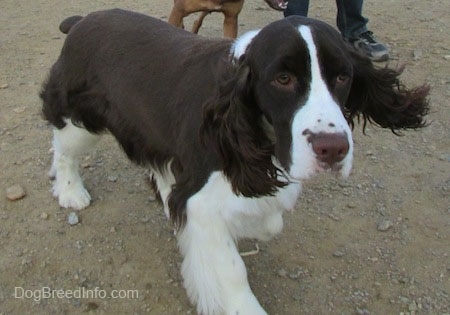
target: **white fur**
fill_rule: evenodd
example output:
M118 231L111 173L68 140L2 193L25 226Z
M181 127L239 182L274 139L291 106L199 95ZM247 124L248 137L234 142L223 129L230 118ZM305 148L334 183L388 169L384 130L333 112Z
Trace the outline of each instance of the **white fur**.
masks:
M53 134L53 143L54 153L52 166L49 175L54 178L53 189L52 188L53 196L57 198L61 207L68 208L73 208L77 210L81 210L90 204L91 198L87 190L84 188L83 183L78 171L79 164L78 159L79 155L85 153L93 147L98 141L100 136L92 134L86 130L73 125L69 119L65 119L66 125L63 129L54 129Z
M327 86L322 77L318 60L316 47L309 26L299 26L299 32L306 43L310 54L311 62L311 86L309 95L305 104L297 112L294 117L292 125L293 144L292 149L292 165L290 171L291 176L299 180L304 179L321 170L319 166L311 145L303 133L307 129L315 133L325 132L326 133L342 133L346 134L349 145L349 150L344 160L340 162L343 166L340 172L342 176L348 176L351 170L353 155L353 142L350 128L338 105L329 92Z
M230 55L232 56L232 60L235 61L239 59L242 55L244 55L248 46L256 35L261 31L259 30L252 30L254 31L249 31L245 33L238 38L236 39L231 48Z
M168 202L168 197L172 190L172 186L176 183L175 178L171 170L171 162L169 162L164 169L160 170L154 169L150 169L151 175L156 182L157 187L163 204L164 213L169 220L170 216Z
M234 194L231 185L222 172L214 172L202 189L189 199L187 205L187 215L188 219L185 227L178 235L179 246L184 257L182 272L185 287L192 302L196 304L198 312L202 314L266 314L251 290L247 280L247 275L244 263L236 247L236 240L240 238L257 238L263 240L268 240L281 231L283 223L282 218L282 213L293 208L300 192L300 184L291 184L280 190L275 196L259 198L248 198Z

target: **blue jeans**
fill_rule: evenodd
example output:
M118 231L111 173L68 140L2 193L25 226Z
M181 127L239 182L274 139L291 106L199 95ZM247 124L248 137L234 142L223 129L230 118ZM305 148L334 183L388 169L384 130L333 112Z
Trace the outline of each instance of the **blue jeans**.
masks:
M343 37L347 39L355 39L368 30L367 27L368 19L362 16L362 12L363 0L336 0L337 10L337 15L336 20L337 26ZM295 15L308 16L309 0L289 0L287 8L284 12L284 16Z

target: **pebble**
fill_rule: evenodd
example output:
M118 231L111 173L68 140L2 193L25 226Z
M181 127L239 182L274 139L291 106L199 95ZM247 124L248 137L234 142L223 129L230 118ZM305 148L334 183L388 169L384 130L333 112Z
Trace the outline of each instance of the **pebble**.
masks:
M446 55L445 54L444 59L450 61L450 55Z
M444 161L450 162L450 154L442 154L439 158L439 160Z
M342 251L338 250L337 249L334 253L333 251L333 256L336 257L340 257L344 256L344 253Z
M350 202L349 204L348 202L347 206L346 204L347 208L352 209L356 208L356 204Z
M154 202L158 200L158 199L155 194L151 193L150 193L148 197L149 202Z
M421 59L423 54L422 55L422 51L418 49L417 49L413 51L413 60L416 61Z
M284 268L280 269L279 269L277 273L278 275L278 276L282 277L286 277L288 273Z
M117 182L118 180L118 176L114 175L110 175L109 177L108 175L108 181L113 182Z
M364 308L363 309L357 308L356 310L356 314L361 315L370 315L370 311Z
M26 107L24 106L21 106L14 108L13 111L18 114L23 113L26 111Z
M1 86L0 84L0 89L6 89L10 86L7 84L2 84Z
M402 296L399 297L400 302L404 303L405 304L410 304L411 301L406 297Z
M384 232L389 230L393 225L392 221L388 219L382 219L378 222L377 226L377 230L380 231Z
M75 212L71 212L68 216L68 222L71 226L75 225L79 223L79 219L78 215Z
M415 301L411 301L413 302L408 305L408 310L411 312L415 312L418 310L417 303Z
M293 279L298 279L301 273L299 270L297 273L289 273L289 278L295 280Z
M24 188L19 185L14 185L6 189L6 195L7 199L11 201L15 201L25 197L26 194Z
M46 212L42 212L40 216L41 219L46 220L47 220L49 216Z

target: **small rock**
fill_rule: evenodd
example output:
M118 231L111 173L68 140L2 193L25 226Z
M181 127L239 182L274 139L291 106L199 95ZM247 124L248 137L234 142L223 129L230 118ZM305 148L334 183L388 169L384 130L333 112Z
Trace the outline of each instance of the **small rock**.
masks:
M68 216L68 222L71 226L75 225L79 223L79 219L78 215L75 212L71 212Z
M21 106L14 108L13 111L18 114L23 113L26 111L26 107L24 106Z
M340 257L344 256L344 253L342 251L338 250L337 249L334 253L333 251L333 256L336 257Z
M445 55L444 58L445 60L450 61L450 55Z
M384 232L389 230L393 225L392 221L388 219L383 219L379 221L377 225L377 230L380 231Z
M417 305L415 301L413 301L409 304L408 308L410 312L416 312L418 309Z
M370 314L369 310L365 309L366 308L362 309L358 308L356 310L356 314L361 315L370 315Z
M302 299L302 295L300 294L296 294L292 295L292 298L296 301L301 301Z
M113 182L117 182L118 180L118 176L114 175L110 175L109 177L108 175L108 181Z
M413 57L414 61L420 60L422 57L422 51L418 49L417 49L413 51Z
M155 194L151 193L150 193L148 197L149 202L154 202L158 200L158 199Z
M442 154L439 158L439 160L444 161L450 162L450 154Z
M24 189L19 185L15 185L10 187L6 189L6 195L7 199L11 201L15 201L20 199L24 197L26 194Z
M40 216L41 219L46 220L47 220L49 216L46 212L42 212Z
M280 269L279 269L277 273L278 275L278 276L282 277L286 277L288 273L287 272L284 268Z
M142 223L148 223L150 221L150 217L148 216L144 217L140 220Z
M289 274L289 278L294 280L299 278L300 274L300 272L296 272L298 273L291 273Z
M399 298L400 302L404 303L405 304L410 304L411 302L407 297L401 296Z
M78 250L79 250L83 249L83 246L82 241L78 241L80 240L76 241L75 246Z
M0 84L0 89L6 89L10 86L7 84L2 84L1 86Z

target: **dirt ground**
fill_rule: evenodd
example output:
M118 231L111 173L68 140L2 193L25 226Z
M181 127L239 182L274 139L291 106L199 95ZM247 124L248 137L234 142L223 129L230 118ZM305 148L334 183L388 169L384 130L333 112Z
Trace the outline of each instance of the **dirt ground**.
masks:
M364 14L370 19L369 28L391 48L391 67L406 61L407 67L402 78L407 85L431 84L429 128L407 132L400 138L389 132L370 126L363 136L359 125L355 130L355 161L351 176L345 180L321 176L307 183L295 212L286 214L284 232L271 242L260 244L260 254L245 258L251 285L256 295L270 314L450 314L450 107L450 3L446 0L378 0L365 2ZM49 192L50 184L47 174L51 160L51 128L41 119L38 93L50 67L58 56L65 36L58 31L59 22L68 16L106 8L120 7L146 13L167 21L172 0L94 1L0 0L0 235L0 314L196 314L185 295L179 270L181 261L171 227L158 203L151 200L144 170L131 164L110 137L106 137L96 151L82 160L82 174L94 200L90 207L77 213L81 223L71 226L68 222L69 210L60 208ZM248 0L240 17L240 34L281 18L281 13L271 10L260 0ZM334 25L336 10L334 1L311 0L310 15ZM221 36L221 15L207 16L201 35ZM6 199L7 188L19 184L25 191L25 197L16 201ZM252 250L256 242L250 240L239 243L241 250ZM81 290L89 290L90 295L80 296ZM50 298L45 290L54 290Z

